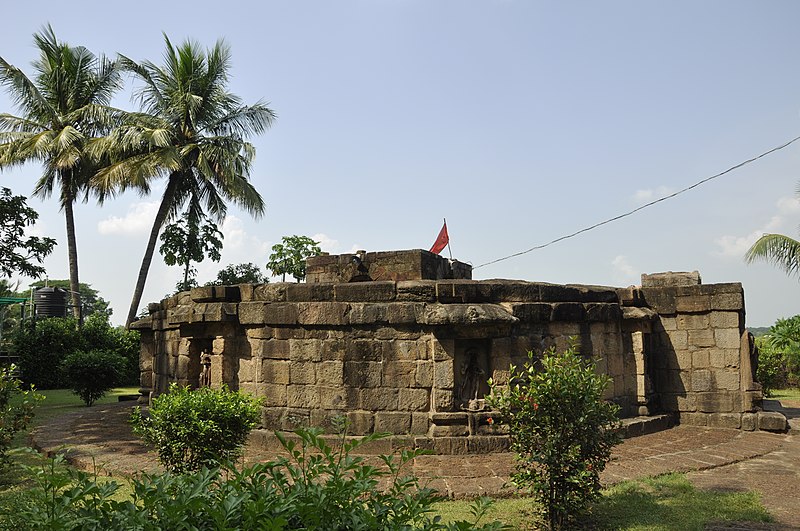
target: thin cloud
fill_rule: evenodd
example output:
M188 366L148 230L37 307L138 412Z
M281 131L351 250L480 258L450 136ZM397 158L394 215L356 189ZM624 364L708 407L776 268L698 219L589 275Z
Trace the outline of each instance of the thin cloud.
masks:
M615 283L622 285L630 285L638 283L640 276L640 272L628 262L627 256L619 255L612 260L611 264L613 268L613 275Z
M633 199L637 204L649 202L655 199L666 196L673 193L674 189L664 186L660 186L654 189L644 189L638 190L633 194Z
M139 202L131 205L128 209L127 214L123 217L112 216L99 222L97 228L98 232L103 235L135 235L146 234L150 231L158 209L159 203L155 202Z
M777 200L776 205L778 213L770 218L765 224L746 235L741 236L731 235L724 235L716 239L715 243L717 250L713 253L719 256L734 257L742 257L753 244L763 235L769 233L781 233L787 228L788 220L800 214L800 201L792 197L782 197Z

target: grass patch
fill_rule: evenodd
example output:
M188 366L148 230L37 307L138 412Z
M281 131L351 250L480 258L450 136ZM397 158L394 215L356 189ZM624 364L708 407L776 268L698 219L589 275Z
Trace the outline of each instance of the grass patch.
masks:
M628 481L603 491L602 496L593 507L593 523L588 528L640 531L679 531L703 530L709 523L742 521L755 522L771 522L771 518L760 502L759 495L753 492L727 492L705 491L696 489L683 474L670 474L640 481ZM535 509L531 498L498 499L486 516L487 520L497 519L519 530L534 529ZM445 522L454 521L468 514L469 503L461 500L440 502L434 506Z
M772 390L770 398L779 400L784 399L792 400L796 401L800 401L800 388L791 388L787 389Z

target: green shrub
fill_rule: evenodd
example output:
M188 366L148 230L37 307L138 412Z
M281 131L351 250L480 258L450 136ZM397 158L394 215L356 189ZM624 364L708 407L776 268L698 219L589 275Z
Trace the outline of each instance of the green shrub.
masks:
M14 437L17 433L26 429L32 418L36 404L45 397L34 392L33 386L23 391L22 382L14 375L16 368L13 364L7 367L0 366L0 464L5 463L7 457L6 453L9 448Z
M170 471L179 473L198 470L205 466L209 467L238 458L249 433L256 425L260 417L260 404L258 400L243 393L231 391L225 387L221 389L201 388L193 391L187 387L181 387L173 383L168 392L155 398L149 410L149 417L144 417L138 407L134 410L131 420L134 432L148 444L154 446L159 455L160 462Z
M509 425L512 450L517 453L517 464L512 479L516 486L528 489L541 504L546 523L550 529L562 529L573 524L585 511L589 502L598 496L600 489L599 475L609 459L613 446L618 443L617 421L618 406L601 399L610 380L609 376L597 374L593 366L571 348L560 354L551 349L537 362L530 351L529 358L521 370L512 365L510 373L511 385L501 388L490 380L491 394L488 402L501 412L501 421Z
M770 396L773 390L800 386L800 315L785 319L778 319L765 335L756 338L756 344L759 350L758 368L756 377L762 385L765 396Z
M104 396L106 392L118 385L127 365L127 360L114 352L99 350L92 350L87 352L81 351L76 351L66 356L60 367L70 389L83 400L86 406L90 406L98 399Z
M383 436L374 435L348 442L342 439L336 449L329 446L316 430L299 430L300 445L281 439L289 457L255 465L241 470L212 468L181 474L144 475L132 481L132 500L115 501L118 484L114 482L98 483L95 476L58 465L61 457L40 468L31 468L37 485L20 511L27 529L61 529L144 530L181 529L278 530L282 529L349 530L505 530L499 522L478 525L489 504L483 499L472 505L473 520L444 524L432 512L432 504L439 499L433 490L421 486L416 478L401 476L402 468L423 451L404 451L398 456L379 456L385 466L377 468L350 454L361 445ZM379 490L378 480L386 482L388 486Z
M125 358L125 366L120 378L118 385L138 385L140 377L139 365L140 339L140 333L135 330L127 330L123 327L112 327L106 315L95 313L88 317L81 328L82 346L83 350L100 350L111 351Z
M72 318L45 318L38 320L34 323L27 323L21 327L14 338L14 350L19 357L19 364L23 381L34 386L39 389L56 389L66 387L66 381L61 372L57 369L68 354L83 348L83 340L76 320Z

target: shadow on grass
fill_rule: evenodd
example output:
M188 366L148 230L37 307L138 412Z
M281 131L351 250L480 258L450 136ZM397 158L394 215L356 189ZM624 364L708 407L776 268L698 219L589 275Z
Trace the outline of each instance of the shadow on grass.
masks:
M607 490L595 506L594 513L597 523L603 529L652 530L704 530L709 523L729 522L771 522L771 518L760 502L758 494L753 492L719 491L698 490L681 474L670 474L654 478L623 483Z

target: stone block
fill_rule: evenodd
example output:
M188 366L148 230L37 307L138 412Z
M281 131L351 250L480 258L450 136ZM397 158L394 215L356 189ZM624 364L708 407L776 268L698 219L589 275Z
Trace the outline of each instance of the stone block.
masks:
M551 316L551 321L564 322L582 322L586 317L584 305L579 303L565 302L554 304Z
M399 401L399 389L393 388L382 387L378 388L365 388L360 390L360 408L365 410L374 411L398 411Z
M710 326L715 329L722 328L726 328L739 329L741 318L740 312L732 311L713 311L710 315Z
M410 433L416 435L423 435L427 434L430 426L430 421L428 413L417 412L413 412L411 418L411 424Z
M332 283L291 283L286 286L286 300L290 302L303 302L330 301L334 301L334 288Z
M291 408L308 408L308 409L320 407L318 392L316 386L312 385L290 385L286 387L287 397L287 405Z
M741 415L741 429L745 431L753 431L757 429L757 413L752 413L746 412Z
M239 359L238 377L240 384L245 383L251 383L256 381L256 362L260 366L262 360L258 359Z
M449 360L445 361L436 361L434 367L434 386L439 389L453 389L454 385L454 377L453 362Z
M387 305L374 303L350 303L350 311L348 315L348 320L351 325L368 325L387 322Z
M759 411L757 414L757 425L759 430L775 432L784 432L787 428L787 423L786 418L783 414L776 412Z
M320 385L331 386L342 386L344 382L344 362L340 361L322 361L316 364L316 380Z
M738 328L731 328L727 329L715 329L714 334L716 342L716 346L723 349L738 349L741 341L741 335Z
M401 388L415 387L415 380L417 364L412 361L394 361L392 362L383 362L382 367L382 385L387 386Z
M399 391L399 409L403 411L418 411L416 412L427 411L430 409L430 392L426 389L420 389L416 388L410 389L405 389L401 388Z
M348 315L350 308L349 304L340 302L301 302L290 305L295 307L296 318L296 322L302 325L343 326L349 324Z
M318 389L319 403L323 410L343 410L355 407L359 407L357 403L351 403L350 397L345 389L340 386L333 387L329 386L319 386Z
M708 415L708 426L718 428L739 429L741 426L741 415L738 413L712 413Z
M688 425L701 426L708 426L708 414L704 413L697 413L687 412L680 414L680 424Z
M370 339L357 339L353 340L349 339L346 342L345 361L383 361L383 342Z
M709 355L709 363L710 367L715 368L722 368L726 367L726 351L721 349L712 349L708 351Z
M672 331L677 330L678 324L678 320L676 317L664 316L660 316L659 320L664 331Z
M552 304L546 303L510 303L511 312L513 316L525 322L545 323L551 320L553 308Z
M253 293L253 299L258 301L273 302L286 302L286 290L289 283L271 283L269 284L263 284L255 286Z
M734 349L725 349L725 363L727 367L739 367L741 354L738 348Z
M289 347L289 359L294 362L316 362L321 361L322 340L316 339L288 339Z
M261 325L266 323L266 310L267 304L263 302L241 302L238 309L239 315L239 323L245 325Z
M250 340L251 350L251 355L257 357L268 359L289 359L290 344L287 340L270 339L268 340Z
M348 432L353 435L357 436L361 436L369 434L373 432L374 422L374 413L363 411L352 411L347 413L348 425Z
M590 322L616 322L621 318L622 314L619 304L599 303L589 303L584 305L586 319Z
M343 377L345 385L355 388L376 388L381 386L382 362L358 361L345 361L343 367Z
M429 388L433 386L434 363L431 361L416 361L415 378L415 387L424 388Z
M715 346L715 334L713 330L709 329L705 329L701 330L688 330L688 345L691 346L703 348L711 347Z
M674 290L661 288L643 288L641 291L647 306L661 315L671 315L676 313L676 298Z
M641 274L641 284L643 288L650 288L654 287L659 288L668 287L691 286L697 286L701 284L701 279L698 271L686 272L675 272L669 271L650 274Z
M394 325L411 325L417 323L418 317L424 306L419 303L407 302L397 302L387 305L387 323Z
M269 384L278 384L285 385L289 383L289 361L270 359L263 359L261 363L261 368L260 381Z
M433 391L434 410L440 412L452 411L454 407L454 394L452 390L434 388Z
M697 410L706 413L728 413L736 410L736 395L722 391L710 392L696 393L695 400L697 406Z
M335 292L335 300L341 302L385 302L392 301L396 298L395 282L391 281L371 281L369 282L337 283L334 288Z
M309 410L297 408L287 408L282 419L282 424L281 429L288 431L292 431L301 428L306 428L311 426L310 414Z
M709 328L709 318L708 314L680 314L676 317L677 329L684 330L705 330Z
M384 361L410 361L423 360L427 359L428 354L427 349L427 342L423 341L399 340L387 342L387 348L383 351Z
M713 382L710 371L706 370L697 370L691 372L691 390L696 392L713 391Z
M719 370L714 372L714 378L717 388L732 391L738 391L740 388L740 375L738 371L733 371Z
M436 281L398 281L396 284L396 301L421 302L434 302L436 297Z
M383 433L402 434L406 434L410 433L411 427L411 414L406 412L376 412L374 420L375 424L375 432Z
M737 293L721 293L712 295L711 305L713 309L718 310L741 311L744 307L743 293L741 291Z
M290 363L289 372L290 384L295 384L312 385L316 383L316 377L315 364L312 362L304 362L294 361Z
M429 432L432 437L465 437L469 435L469 429L468 425L446 425L442 426L433 424L430 429Z
M298 321L298 305L293 303L270 303L265 305L264 310L265 314L264 323L270 325L295 325Z
M265 407L287 407L287 386L285 385L266 383L261 384L257 384L258 395L262 400Z
M710 365L710 356L708 350L698 350L691 353L692 357L692 368L697 369L708 369Z
M672 349L676 351L681 350L686 350L689 344L688 339L688 332L684 330L675 330L677 331L667 333L668 343Z
M679 314L684 312L689 313L694 313L707 312L711 310L711 296L707 295L691 295L687 296L680 296L676 297L676 310Z

